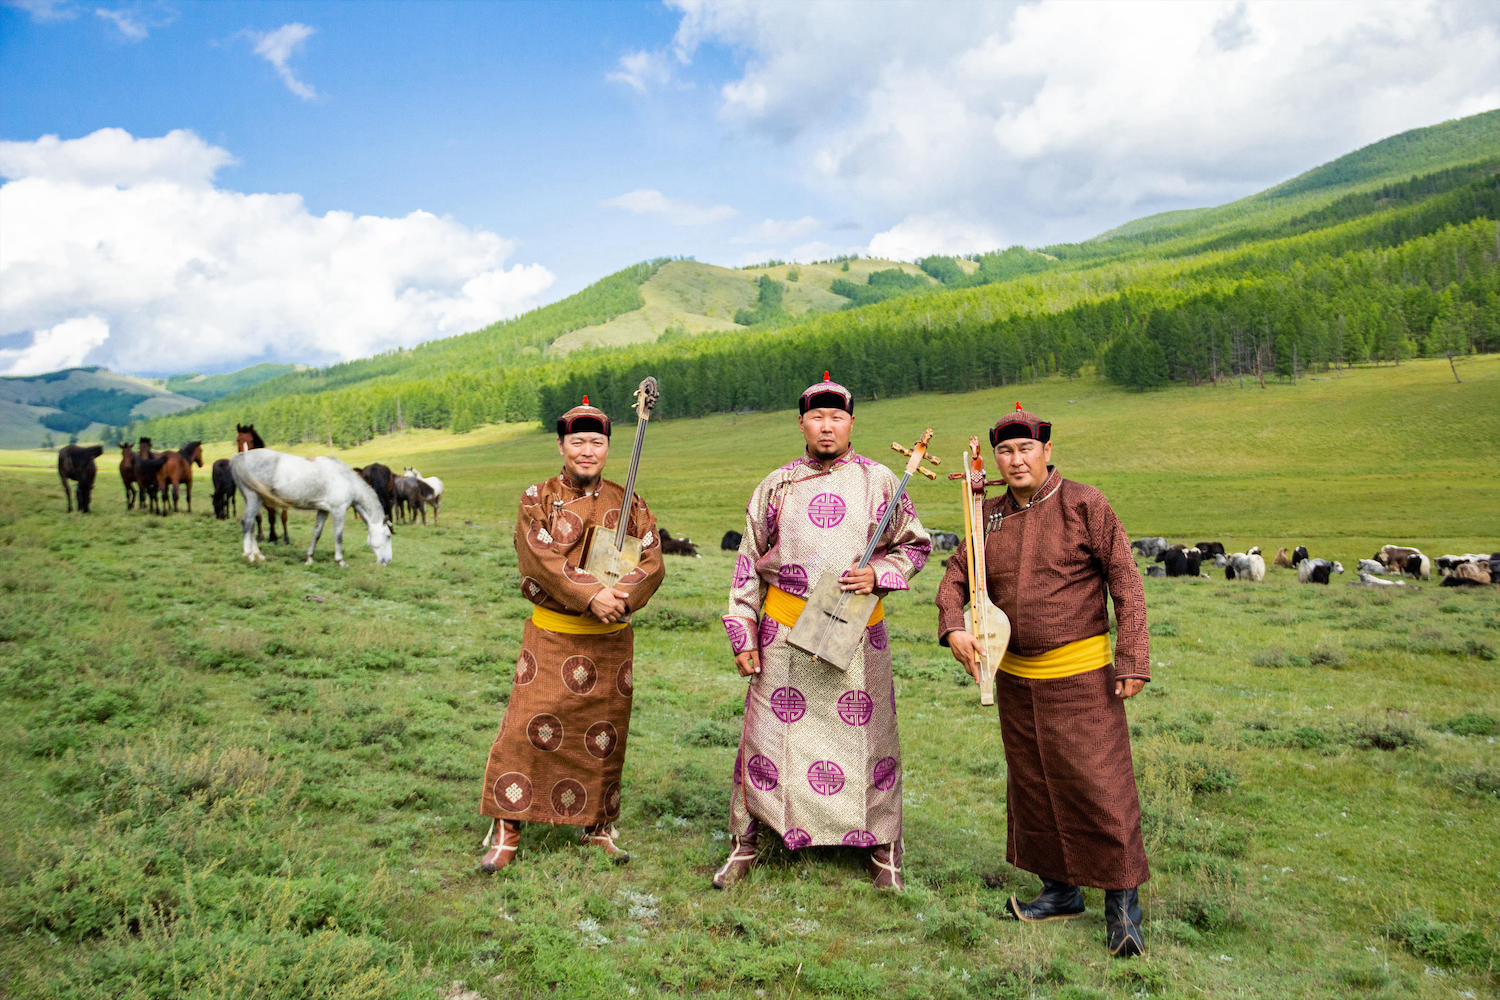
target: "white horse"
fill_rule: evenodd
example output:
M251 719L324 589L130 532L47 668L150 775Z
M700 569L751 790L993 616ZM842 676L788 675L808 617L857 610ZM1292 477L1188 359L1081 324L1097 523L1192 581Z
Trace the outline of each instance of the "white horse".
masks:
M404 476L416 478L424 482L432 489L434 496L431 502L434 516L434 524L437 524L440 505L444 492L444 483L439 477L422 477L415 468L407 467L404 472Z
M264 561L255 539L253 526L263 504L273 511L291 508L316 511L316 521L305 564L313 563L313 551L330 513L334 519L335 559L341 567L347 567L342 553L342 535L346 512L352 505L367 523L369 545L381 566L391 562L391 529L374 489L342 462L332 457L303 458L263 448L236 453L230 460L231 474L245 502L242 523L244 556L251 562Z

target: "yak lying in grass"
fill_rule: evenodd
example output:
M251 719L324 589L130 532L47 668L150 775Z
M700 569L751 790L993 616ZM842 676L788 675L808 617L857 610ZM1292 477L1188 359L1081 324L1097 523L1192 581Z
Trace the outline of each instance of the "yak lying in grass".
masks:
M726 531L721 540L721 550L726 551L737 551L743 540L742 532L732 531Z

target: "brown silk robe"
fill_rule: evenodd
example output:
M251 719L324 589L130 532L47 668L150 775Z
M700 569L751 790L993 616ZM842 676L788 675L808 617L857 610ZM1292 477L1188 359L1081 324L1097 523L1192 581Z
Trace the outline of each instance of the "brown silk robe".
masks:
M496 818L575 825L595 825L618 817L621 803L621 779L633 697L633 632L629 626L608 636L553 633L527 620L510 700L488 758L480 813ZM617 527L624 488L606 480L587 493L564 473L528 488L522 498L515 531L522 594L535 605L598 622L587 611L590 600L604 584L577 566L585 531L589 526ZM642 564L616 586L628 593L631 613L643 607L662 582L664 569L655 520L644 501L637 496L632 506L630 534L643 540Z
M987 592L1011 621L1010 651L1030 657L1042 654L1074 641L1109 634L1108 596L1113 598L1118 626L1113 665L1063 679L1031 680L998 672L997 697L1007 761L1007 859L1016 866L1055 880L1110 889L1131 888L1150 877L1140 831L1140 814L1123 699L1114 696L1114 681L1126 678L1150 679L1149 644L1143 586L1124 529L1102 493L1051 471L1028 508L1019 508L1010 493L985 501ZM947 646L950 632L963 628L963 610L969 601L966 542L954 553L937 593L939 642Z

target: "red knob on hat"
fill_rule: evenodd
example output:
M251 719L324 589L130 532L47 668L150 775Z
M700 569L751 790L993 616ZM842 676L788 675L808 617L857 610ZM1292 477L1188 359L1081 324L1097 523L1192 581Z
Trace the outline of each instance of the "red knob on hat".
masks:
M1022 405L1018 400L1015 407L1018 412L1022 411Z
M582 398L582 405L589 406L589 400L586 394ZM1018 408L1019 410L1019 403Z
M830 375L829 371L825 370L824 374L823 381L831 381Z

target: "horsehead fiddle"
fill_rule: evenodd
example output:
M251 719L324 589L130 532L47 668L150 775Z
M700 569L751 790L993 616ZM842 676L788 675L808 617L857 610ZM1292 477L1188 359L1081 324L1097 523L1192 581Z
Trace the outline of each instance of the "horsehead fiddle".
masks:
M640 382L635 394L638 422L618 522L613 532L598 525L590 526L586 532L580 562L581 568L608 586L613 586L638 567L645 541L629 534L629 517L635 496L635 486L647 423L659 397L658 384L654 377L648 376Z
M984 505L986 486L1003 485L1003 480L986 480L978 437L970 436L969 449L964 455L966 471L950 473L949 480L962 480L966 554L970 600L964 616L965 629L977 639L980 649L977 682L982 706L994 704L995 674L1009 642L1011 627L1006 613L991 601L987 588Z
M847 670L864 636L864 632L880 598L873 593L857 594L841 590L840 573L824 572L788 636L788 644L840 670ZM909 450L894 441L891 449L909 457L904 473L855 568L862 569L869 563L904 496L912 476L918 473L933 481L936 475L919 465L924 459L936 466L942 461L925 453L933 431L929 427Z

